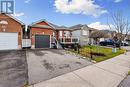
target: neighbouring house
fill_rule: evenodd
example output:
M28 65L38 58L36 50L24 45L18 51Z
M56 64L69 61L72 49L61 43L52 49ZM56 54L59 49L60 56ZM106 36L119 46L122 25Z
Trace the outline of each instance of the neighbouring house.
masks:
M53 27L55 30L55 32L53 36L54 36L53 39L53 43L55 43L58 49L59 48L72 47L74 47L74 45L79 43L79 38L72 37L72 31L69 27L54 25L56 24L49 23L52 27L53 25Z
M54 26L52 27L56 30L55 31L54 35L58 41L61 37L62 38L67 37L65 38L70 37L71 37L71 32L73 31L68 28L69 27L54 25L56 24L48 23L52 26Z
M126 40L129 41L130 41L130 35L127 35Z
M30 32L31 44L31 48L52 48L52 38L54 35L55 30L54 29L52 25L48 22L45 20L40 20L40 21L33 23L32 24L28 26Z
M58 40L60 44L71 44L78 43L79 39L80 38L76 38L72 36L72 29L71 29L68 27L55 25L55 24L50 23L55 29L55 36L57 40Z
M103 41L109 39L113 39L116 35L117 34L116 31L106 30L100 30L100 32L102 32L109 37L100 38L100 41Z
M79 44L82 46L90 44L93 44L94 42L93 38L90 38L90 34L94 31L97 30L92 28L91 28L86 25L79 24L71 27L70 28L72 31L72 37L79 38Z
M99 30L97 30L91 33L90 38L93 38L95 42L94 44L99 44L99 43L101 40L104 41L104 38L108 38L109 37L109 35ZM103 39L103 40L102 39Z
M12 16L8 14L2 13L0 13L0 50L5 50L16 49L20 49L22 48L22 44L23 32L25 28L25 27L24 23L23 23L17 19Z

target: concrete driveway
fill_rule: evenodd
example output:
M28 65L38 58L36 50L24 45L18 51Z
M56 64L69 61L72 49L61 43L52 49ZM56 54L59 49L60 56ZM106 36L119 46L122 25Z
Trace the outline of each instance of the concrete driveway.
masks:
M92 63L88 61L75 56L70 54L68 54L63 50L56 50L50 49L48 50L28 50L27 53L28 70L29 82L29 84L33 84L43 81L53 78L66 73L79 69L92 64Z
M26 84L26 83L28 79L26 78L28 78L27 74L27 70L26 55L26 51L0 51L0 87L21 87Z

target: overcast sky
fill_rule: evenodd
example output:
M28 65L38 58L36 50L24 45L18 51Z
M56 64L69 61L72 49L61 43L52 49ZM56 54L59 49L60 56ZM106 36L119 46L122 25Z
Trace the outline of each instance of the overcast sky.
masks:
M26 24L31 24L31 23L39 20L44 19L55 24L59 25L72 26L78 24L86 24L91 27L101 29L108 28L107 23L107 19L109 14L110 15L116 11L119 10L121 10L127 18L130 14L130 0L15 0L15 12L14 16L22 21ZM111 22L109 18L109 22L111 25Z

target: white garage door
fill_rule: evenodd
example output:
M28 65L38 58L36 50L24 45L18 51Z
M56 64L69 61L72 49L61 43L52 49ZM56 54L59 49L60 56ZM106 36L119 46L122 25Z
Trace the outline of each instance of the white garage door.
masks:
M1 33L0 31L0 50L4 50L13 49L18 49L18 33Z

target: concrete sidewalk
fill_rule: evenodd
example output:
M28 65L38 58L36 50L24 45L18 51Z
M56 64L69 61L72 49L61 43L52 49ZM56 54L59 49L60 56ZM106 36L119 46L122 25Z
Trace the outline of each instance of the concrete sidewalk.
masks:
M112 59L111 59L98 63L97 64L86 67L72 72L58 77L54 78L50 80L45 81L34 85L29 87L117 87L121 81L125 78L127 74L130 69L130 52L128 52L127 55L125 55L123 54Z

